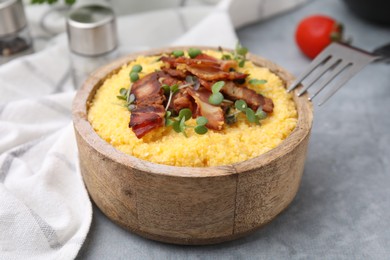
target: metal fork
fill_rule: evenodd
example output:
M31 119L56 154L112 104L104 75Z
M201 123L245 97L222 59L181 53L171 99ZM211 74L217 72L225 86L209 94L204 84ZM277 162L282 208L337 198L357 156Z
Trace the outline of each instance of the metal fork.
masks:
M308 67L292 84L287 90L289 92L293 90L302 83L304 79L308 78L308 79L304 86L299 90L298 95L299 97L303 94L321 78L322 79L314 93L309 98L310 101L319 94L328 84L332 82L331 90L320 100L319 105L323 104L338 90L351 78L367 65L372 62L382 57L348 45L337 43L332 43L315 58ZM323 74L328 73L328 76Z

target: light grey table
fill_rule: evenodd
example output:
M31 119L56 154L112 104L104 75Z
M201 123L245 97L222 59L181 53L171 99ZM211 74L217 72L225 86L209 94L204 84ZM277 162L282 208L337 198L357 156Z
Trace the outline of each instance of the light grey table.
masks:
M355 77L321 108L316 107L314 124L308 156L300 189L292 204L273 222L249 236L236 241L210 246L178 246L165 244L148 240L128 232L114 224L96 207L90 232L79 254L78 259L224 259L315 259L390 259L390 65L372 64ZM390 28L367 23L351 14L341 1L336 0L314 1L301 8L261 23L241 28L238 32L241 42L254 53L274 61L295 74L300 73L310 62L300 54L296 47L293 36L296 24L305 16L315 13L327 14L345 23L347 35L353 36L354 45L370 50L379 45L390 42Z

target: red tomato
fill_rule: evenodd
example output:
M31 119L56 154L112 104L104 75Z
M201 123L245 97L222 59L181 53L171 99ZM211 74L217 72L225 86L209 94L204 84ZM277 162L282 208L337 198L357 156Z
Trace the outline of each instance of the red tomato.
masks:
M315 57L326 47L333 41L342 41L342 25L330 17L322 15L315 15L304 18L298 25L295 36L297 44L303 53L307 56L312 59Z

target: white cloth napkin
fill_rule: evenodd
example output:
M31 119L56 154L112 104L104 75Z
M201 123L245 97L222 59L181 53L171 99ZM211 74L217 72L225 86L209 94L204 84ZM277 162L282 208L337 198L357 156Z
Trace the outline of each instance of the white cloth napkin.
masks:
M75 258L87 235L92 220L92 207L82 180L78 165L77 148L71 118L71 105L75 92L69 77L68 53L65 35L60 35L45 48L38 53L15 60L0 67L0 259L71 259ZM118 19L118 29L120 36L122 54L135 50L172 45L218 45L233 48L237 41L234 28L253 22L298 5L305 0L224 0L215 7L184 7L123 16Z

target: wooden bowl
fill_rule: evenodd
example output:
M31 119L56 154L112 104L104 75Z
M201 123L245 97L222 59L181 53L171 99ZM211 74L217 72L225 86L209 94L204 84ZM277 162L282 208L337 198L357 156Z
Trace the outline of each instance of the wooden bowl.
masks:
M123 64L128 63L140 55L154 55L170 52L175 49L186 49L176 47L137 53L118 60L94 72L78 92L73 103L73 120L78 146L81 171L86 186L92 199L108 218L125 228L144 237L168 243L183 244L212 244L235 239L250 233L271 221L289 205L297 193L302 175L312 123L312 107L306 96L300 97L294 96L298 114L297 127L280 145L268 152L255 158L231 165L199 168L194 167L177 167L157 164L139 159L121 152L100 138L96 133L87 119L88 107L96 92L107 77L117 72ZM267 67L285 81L288 86L293 81L293 76L278 66L264 59L250 54L248 58L257 65Z

